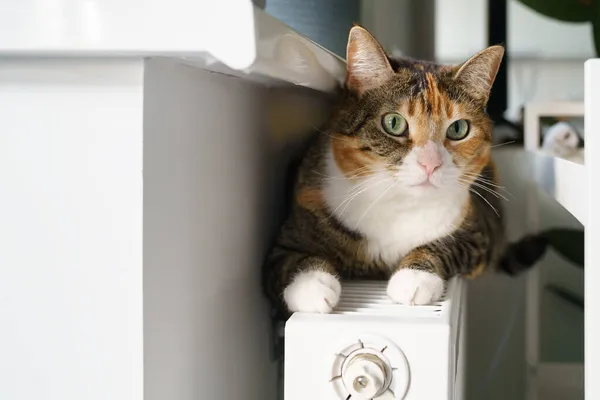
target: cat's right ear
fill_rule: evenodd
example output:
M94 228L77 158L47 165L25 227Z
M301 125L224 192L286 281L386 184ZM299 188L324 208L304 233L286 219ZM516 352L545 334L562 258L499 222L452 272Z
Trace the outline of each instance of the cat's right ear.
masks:
M392 78L394 74L393 70L383 49L374 37L365 29L359 26L354 26L350 31L347 48L347 60L346 87L360 96L366 91L380 86Z

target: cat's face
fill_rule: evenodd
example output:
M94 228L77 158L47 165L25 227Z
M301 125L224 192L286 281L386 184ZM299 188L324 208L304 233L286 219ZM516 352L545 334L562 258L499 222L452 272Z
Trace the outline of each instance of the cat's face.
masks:
M489 161L492 125L484 110L491 87L503 55L503 47L490 47L459 66L438 66L434 64L404 60L389 60L375 39L364 28L356 27L351 30L348 47L347 96L332 121L332 155L340 171L350 179L364 180L376 175L388 175L404 192L418 195L435 192L441 189L466 189Z

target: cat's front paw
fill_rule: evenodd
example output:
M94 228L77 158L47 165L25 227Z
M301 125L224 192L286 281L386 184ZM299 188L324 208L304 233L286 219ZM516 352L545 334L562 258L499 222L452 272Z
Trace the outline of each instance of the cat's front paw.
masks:
M401 304L412 305L423 305L432 303L440 299L444 290L444 281L439 276L429 272L407 268L403 268L394 273L388 283L387 294L393 301Z
M283 295L286 304L289 310L293 312L320 313L330 313L337 304L341 294L341 285L338 279L329 273L317 270L313 270L299 273L285 289Z

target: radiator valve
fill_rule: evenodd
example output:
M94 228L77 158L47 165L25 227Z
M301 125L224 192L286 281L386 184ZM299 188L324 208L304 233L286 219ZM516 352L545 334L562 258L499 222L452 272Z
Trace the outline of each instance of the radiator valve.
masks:
M344 385L352 398L368 400L376 398L386 392L391 382L392 371L388 363L369 349L360 349L349 355L343 366L342 373L342 378Z

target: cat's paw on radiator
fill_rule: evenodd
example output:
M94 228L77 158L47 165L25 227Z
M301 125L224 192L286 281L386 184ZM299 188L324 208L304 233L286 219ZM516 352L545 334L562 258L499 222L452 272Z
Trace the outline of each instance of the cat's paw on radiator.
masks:
M293 280L292 283L285 288L283 295L284 299L289 310L293 312L322 313L330 313L337 304L340 298L341 292L341 285L338 279L329 273L318 270L313 270L299 273Z
M404 268L394 273L389 281L387 291L388 296L395 302L408 305L423 305L432 303L440 299L444 290L444 282L439 276L429 272L414 269Z

